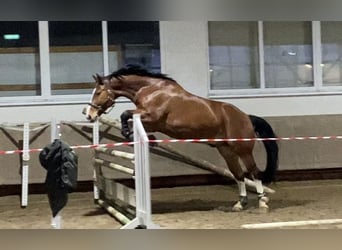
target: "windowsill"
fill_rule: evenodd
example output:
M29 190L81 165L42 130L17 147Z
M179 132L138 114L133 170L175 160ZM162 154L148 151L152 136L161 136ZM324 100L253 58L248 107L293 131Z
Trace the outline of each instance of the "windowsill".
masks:
M45 97L39 96L33 96L11 97L0 97L0 107L6 107L27 106L35 106L62 105L81 105L89 103L91 95L63 95L57 96L58 95L54 96ZM124 103L128 102L128 100L123 98L119 98L116 103Z
M338 95L342 95L342 85L337 87L328 87L318 90L313 87L303 88L296 88L268 89L250 89L218 90L210 90L207 96L211 99L223 99L254 98L277 97L292 97L319 96ZM0 97L0 107L30 106L55 105L79 105L86 104L89 102L91 95L55 95L50 97L36 96L8 97ZM130 101L124 98L119 98L116 103L126 103Z
M260 89L243 89L225 90L209 90L208 97L212 99L223 99L230 98L228 99L245 98L254 98L277 97L298 97L313 96L342 95L342 85L337 87L328 87L320 89L317 89L313 87L301 88L294 88Z

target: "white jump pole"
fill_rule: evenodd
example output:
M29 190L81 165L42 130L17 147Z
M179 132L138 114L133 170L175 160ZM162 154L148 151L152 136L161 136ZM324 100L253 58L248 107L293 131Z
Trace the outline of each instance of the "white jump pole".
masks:
M60 130L60 122L57 122L56 118L54 116L51 121L51 141L52 143L55 139L59 139L61 135ZM62 218L59 212L55 217L52 218L51 223L52 228L57 229L61 229L62 227Z
M30 130L28 121L24 123L23 134L23 145L22 164L21 177L22 183L21 188L22 186L21 193L21 205L22 207L26 207L28 203L28 183L29 169L29 165L28 161L30 160L29 147L29 136Z
M110 152L107 148L103 147L97 147L99 148L95 148L95 151L109 154L110 155L123 158L131 160L134 160L134 155L133 153L123 152L125 151L114 150L110 150Z
M301 226L316 225L320 225L337 224L342 223L342 219L324 219L322 220L308 220L298 221L278 222L267 223L251 224L245 224L241 226L241 228L248 229L268 229L277 228L292 227Z
M134 178L135 180L136 202L136 214L134 219L122 227L122 229L133 229L139 226L144 226L149 229L156 229L161 228L152 221L151 200L150 175L149 152L149 140L140 119L140 114L133 114L133 120L134 140L136 143L134 144L135 164L135 174Z
M97 164L101 165L101 166L113 169L127 174L132 175L134 174L134 169L114 163L110 162L107 165L104 160L100 159L96 159L93 161Z
M93 143L94 145L98 145L99 143L99 124L98 120L93 123ZM94 200L98 200L99 198L99 191L96 185L96 172L94 168L93 173L93 190Z

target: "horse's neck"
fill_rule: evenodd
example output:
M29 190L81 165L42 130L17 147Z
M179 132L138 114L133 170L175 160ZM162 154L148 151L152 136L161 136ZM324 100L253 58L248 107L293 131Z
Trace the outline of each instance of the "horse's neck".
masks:
M134 102L136 97L136 93L142 88L146 86L150 85L150 84L147 80L142 78L138 80L139 79L131 79L127 77L124 81L123 79L122 82L120 89L115 89L115 92L117 96L122 96L127 98Z

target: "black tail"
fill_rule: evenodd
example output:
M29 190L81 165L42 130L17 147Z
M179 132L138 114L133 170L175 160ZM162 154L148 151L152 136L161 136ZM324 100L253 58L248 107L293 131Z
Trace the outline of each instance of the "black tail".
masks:
M271 141L273 140L268 141L266 139L263 143L265 147L267 154L267 162L265 170L262 175L261 179L263 183L269 183L273 181L274 181L276 172L278 168L278 145L276 141ZM257 116L251 115L249 115L251 121L254 127L254 129L259 138L275 138L276 136L272 128L268 122L262 118Z

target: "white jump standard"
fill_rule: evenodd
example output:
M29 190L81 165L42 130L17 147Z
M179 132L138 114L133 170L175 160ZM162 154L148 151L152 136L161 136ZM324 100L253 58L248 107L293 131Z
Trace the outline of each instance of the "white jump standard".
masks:
M146 229L161 228L152 222L151 209L150 169L149 160L149 141L140 119L140 114L133 117L134 141L134 154L117 150L108 149L103 147L99 147L95 149L94 165L96 174L95 177L95 184L99 191L99 199L95 200L97 204L102 207L124 225L121 229L148 228ZM106 178L103 174L103 168L111 169L109 171L117 171L129 176L135 180L135 189L126 186L112 179ZM124 162L128 162L131 164L123 164L113 163L119 159ZM131 166L134 162L134 167ZM129 211L133 209L134 211Z

